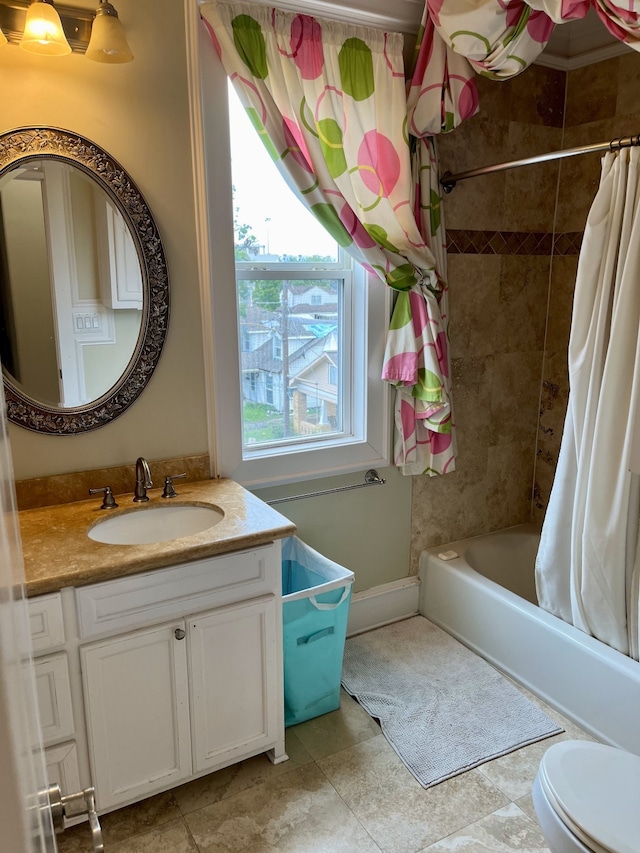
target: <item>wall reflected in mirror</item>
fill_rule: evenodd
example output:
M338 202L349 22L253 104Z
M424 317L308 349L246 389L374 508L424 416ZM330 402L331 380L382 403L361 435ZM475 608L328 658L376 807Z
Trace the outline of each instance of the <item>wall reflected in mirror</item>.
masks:
M125 219L98 182L71 163L45 158L20 162L0 178L0 356L5 374L23 394L50 407L73 408L98 400L119 381L136 351L143 318L143 278L135 245Z

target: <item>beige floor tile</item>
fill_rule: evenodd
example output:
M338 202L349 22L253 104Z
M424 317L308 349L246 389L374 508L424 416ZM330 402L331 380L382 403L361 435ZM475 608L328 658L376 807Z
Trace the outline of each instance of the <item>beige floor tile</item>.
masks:
M549 853L545 840L538 826L516 805L512 803L489 815L425 849L422 853L445 853L450 850L459 853Z
M564 729L562 733L522 748L478 767L480 772L513 801L517 800L530 794L540 761L547 749L557 742L571 739L594 740L594 738L575 723L550 706L534 694L514 681L515 686L532 702L544 711Z
M191 836L183 819L178 819L155 828L146 833L137 835L115 844L105 845L105 849L110 853L198 853L197 848Z
M311 757L293 732L286 732L286 749L290 760L275 765L263 754L223 769L174 789L174 794L182 814L186 814L234 795L248 788L289 772L312 761Z
M305 766L187 815L185 819L201 853L291 853L378 853L379 849L345 805L316 765Z
M508 798L474 770L424 790L412 776L389 745L382 734L318 762L328 779L381 849L387 853L413 853L507 804Z
M172 790L148 798L130 806L102 815L100 819L105 844L110 846L122 840L173 820L181 818L181 814Z
M312 757L316 761L380 734L380 727L345 690L341 689L341 704L340 709L297 725L291 729Z
M590 735L521 686L521 691L565 728L565 732L518 750L426 790L411 775L381 733L379 725L343 690L339 710L286 730L288 762L273 766L264 754L101 817L108 853L258 853L440 853L548 853L532 806L531 789L542 755L555 742L570 739L593 739ZM83 824L58 836L59 853L86 853L90 848L89 825Z
M58 848L58 853L86 853L92 848L91 839L91 833L89 828L89 824L86 822L65 830L62 834L56 836L56 840Z
M548 713L562 725L565 730L565 734L567 738L582 740L597 741L596 737L587 732L577 724L557 711L549 709Z
M543 740L517 750L480 766L476 769L511 800L514 801L530 793L534 782L541 759L548 748L555 743L569 739L570 735L564 733Z
M302 766L306 764L311 763L314 759L301 741L296 732L296 726L285 730L285 746L289 759L289 763L298 766Z
M533 803L533 799L531 794L528 794L515 801L517 806L522 809L525 814L537 823L538 823L537 817Z
M536 705L543 710L564 729L566 734L572 738L576 739L595 740L595 738L584 730L579 725L545 702L533 693L513 680L516 687L523 693Z

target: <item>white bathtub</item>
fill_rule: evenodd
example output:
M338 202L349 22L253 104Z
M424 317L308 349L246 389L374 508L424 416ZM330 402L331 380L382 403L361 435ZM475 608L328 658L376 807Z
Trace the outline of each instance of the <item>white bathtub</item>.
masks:
M419 612L505 672L601 740L640 754L640 664L636 662L540 609L535 602L534 563L539 537L530 525L522 526L449 544L423 552L420 562L421 590ZM446 562L437 554L453 550L460 555Z

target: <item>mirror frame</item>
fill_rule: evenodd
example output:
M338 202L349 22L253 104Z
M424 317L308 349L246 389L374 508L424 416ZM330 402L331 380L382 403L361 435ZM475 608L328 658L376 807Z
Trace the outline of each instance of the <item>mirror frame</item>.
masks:
M99 428L109 423L128 409L144 390L157 364L166 338L169 315L169 286L167 265L161 239L155 221L141 193L123 167L103 149L83 136L60 129L45 127L18 128L0 135L0 179L18 163L34 160L52 159L73 165L95 180L122 214L131 232L141 267L144 296L140 331L134 353L119 380L104 395L92 402L75 408L61 408L43 404L29 397L2 371L8 420L29 430L52 435L71 435Z

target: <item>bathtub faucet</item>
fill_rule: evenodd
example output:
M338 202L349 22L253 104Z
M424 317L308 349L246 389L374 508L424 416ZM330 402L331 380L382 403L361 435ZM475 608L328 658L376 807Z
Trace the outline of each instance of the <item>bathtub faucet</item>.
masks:
M148 464L144 458L139 457L136 462L136 476L135 489L133 502L145 502L150 500L146 493L146 489L153 487Z

